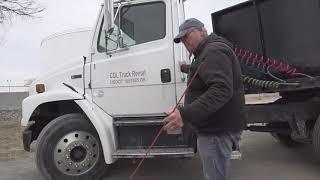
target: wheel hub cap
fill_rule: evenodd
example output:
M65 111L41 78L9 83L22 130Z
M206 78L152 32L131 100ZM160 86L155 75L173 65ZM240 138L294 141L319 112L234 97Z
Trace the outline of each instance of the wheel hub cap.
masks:
M98 142L94 136L87 132L81 131L77 131L68 134L62 137L58 142L54 150L54 159L56 167L63 173L67 175L80 175L85 173L92 169L97 162L100 156Z

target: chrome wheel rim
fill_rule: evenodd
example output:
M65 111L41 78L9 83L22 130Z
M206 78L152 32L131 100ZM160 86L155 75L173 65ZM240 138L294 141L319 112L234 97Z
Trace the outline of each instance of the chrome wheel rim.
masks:
M94 167L98 160L100 155L99 146L97 139L88 132L80 131L76 131L69 133L61 138L58 142L54 150L54 161L57 168L63 173L67 175L77 176L78 175L84 174L89 171Z

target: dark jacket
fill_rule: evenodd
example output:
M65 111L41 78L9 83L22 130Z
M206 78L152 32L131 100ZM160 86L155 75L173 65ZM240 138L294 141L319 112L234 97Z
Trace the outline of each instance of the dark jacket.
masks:
M233 51L233 45L221 37L214 34L211 34L201 42L194 54L195 59L189 68L188 78L188 84L190 81L200 64L203 63L200 68L198 73L188 90L185 99L185 105L179 108L183 121L195 129L197 133L204 134L221 134L229 132L239 132L245 128L245 122L243 117L242 110L244 103L244 93L241 75L241 71L239 63ZM186 71L188 68L182 67L182 71Z

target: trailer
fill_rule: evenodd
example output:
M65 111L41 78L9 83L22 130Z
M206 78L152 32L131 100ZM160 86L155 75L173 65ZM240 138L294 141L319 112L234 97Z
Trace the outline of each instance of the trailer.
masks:
M282 143L292 147L302 145L307 143L313 145L316 157L320 158L320 120L319 116L320 112L320 63L319 59L320 55L320 48L319 44L320 40L320 23L317 21L320 17L320 1L316 0L251 0L219 11L212 14L212 18L213 28L216 33L226 38L235 45L235 51L238 58L241 63L246 94L275 93L279 93L281 98L273 102L262 104L254 104L246 105L245 110L245 115L248 125L249 130L260 132L269 132Z

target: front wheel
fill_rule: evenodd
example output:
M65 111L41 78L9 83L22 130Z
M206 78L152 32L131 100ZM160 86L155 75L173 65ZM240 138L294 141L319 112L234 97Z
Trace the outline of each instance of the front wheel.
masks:
M44 177L49 180L53 179L66 180L70 179L75 180L82 180L93 179L98 180L102 178L107 169L104 159L100 141L95 129L89 120L84 115L78 114L68 114L57 118L50 122L42 131L39 137L36 154L36 164L39 170Z
M292 148L296 147L300 147L304 145L303 143L299 142L296 141L291 138L290 135L283 134L277 133L271 133L272 136L282 144L288 147Z

